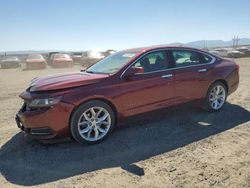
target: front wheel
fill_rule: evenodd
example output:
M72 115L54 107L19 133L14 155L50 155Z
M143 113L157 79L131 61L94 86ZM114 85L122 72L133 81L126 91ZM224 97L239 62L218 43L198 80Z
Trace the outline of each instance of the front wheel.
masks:
M112 131L114 127L115 123L115 117L114 113L112 109L109 105L104 102L96 100L94 100L81 105L73 114L71 120L70 127L71 133L74 139L80 143L91 144L95 144L99 143L105 139Z
M211 85L207 93L205 101L205 106L206 110L211 111L209 112L214 112L220 110L224 105L226 101L227 95L227 91L226 87L223 83L219 82L215 82L215 83Z

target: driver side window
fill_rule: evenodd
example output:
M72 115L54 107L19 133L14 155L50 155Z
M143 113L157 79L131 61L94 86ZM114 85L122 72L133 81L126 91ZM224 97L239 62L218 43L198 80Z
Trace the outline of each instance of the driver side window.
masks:
M137 61L133 66L134 67L142 67L144 69L144 73L147 73L155 71L164 70L168 68L168 64L165 51L159 51L157 52L153 52L144 56Z

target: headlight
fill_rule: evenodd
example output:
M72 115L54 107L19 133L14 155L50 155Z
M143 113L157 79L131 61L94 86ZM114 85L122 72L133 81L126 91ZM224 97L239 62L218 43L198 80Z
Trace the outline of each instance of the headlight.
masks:
M58 103L59 103L62 97L61 96L59 97L50 98L40 99L35 99L31 101L28 105L29 108L39 108L50 107L57 104Z

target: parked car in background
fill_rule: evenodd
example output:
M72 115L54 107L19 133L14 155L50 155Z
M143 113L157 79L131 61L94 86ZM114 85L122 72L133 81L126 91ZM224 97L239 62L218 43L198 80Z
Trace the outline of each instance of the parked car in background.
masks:
M219 56L221 55L217 52L219 51L213 50L208 50L208 52L214 55Z
M72 55L73 62L78 64L81 63L82 63L83 55L83 53L81 52L73 52Z
M49 66L50 65L52 64L52 58L53 54L59 54L59 52L49 52L47 56L47 60Z
M246 56L244 54L244 53L237 50L233 50L229 52L228 53L228 57L233 58L238 58Z
M40 54L32 54L28 56L26 60L26 69L29 70L44 69L46 69L46 65L47 63L43 56Z
M53 54L52 57L52 62L51 66L54 68L60 68L73 67L73 59L69 56L71 55L65 54Z
M19 58L17 57L9 56L5 56L5 58L4 56L0 62L1 69L4 69L17 68L21 67L21 62Z
M81 63L83 67L88 67L96 63L102 59L104 58L104 56L101 52L91 51L87 51L83 53L82 61Z
M107 50L101 53L104 57L106 57L117 52L118 51L114 50L110 49L111 50Z
M18 127L34 138L39 139L48 139L66 137L72 137L80 143L94 144L102 141L109 136L119 120L131 116L192 101L200 101L201 105L207 110L211 112L215 112L221 109L224 105L228 95L232 93L237 89L239 82L239 67L234 61L222 58L197 49L181 47L158 47L160 46L132 49L121 51L107 57L83 71L73 73L61 74L33 79L31 85L19 96L24 100L24 104L17 114L16 119Z
M216 53L214 54L217 54L222 57L227 57L228 55L228 53L230 49L220 48L216 48L218 49L214 49L212 50Z
M102 53L95 51L87 51L87 57L89 58L96 59L100 60L100 59L104 58L104 54L103 56Z
M249 57L250 55L250 49L246 47L240 47L236 49L238 50L238 51L244 54L244 57Z

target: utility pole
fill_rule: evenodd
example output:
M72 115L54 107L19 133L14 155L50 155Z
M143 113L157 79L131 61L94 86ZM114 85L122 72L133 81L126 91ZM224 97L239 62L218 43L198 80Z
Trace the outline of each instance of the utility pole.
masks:
M233 42L233 49L235 46L235 35L232 40Z
M238 35L236 36L234 36L232 40L233 40L233 48L237 48L239 45L239 43L240 39Z
M238 36L237 35L237 40L236 38L237 43L236 47L240 46L239 45L239 42L240 40Z

